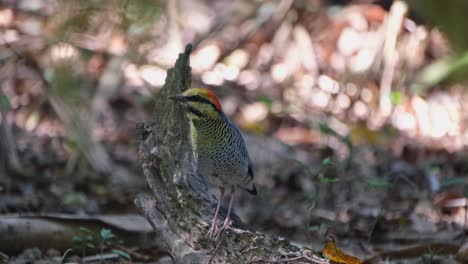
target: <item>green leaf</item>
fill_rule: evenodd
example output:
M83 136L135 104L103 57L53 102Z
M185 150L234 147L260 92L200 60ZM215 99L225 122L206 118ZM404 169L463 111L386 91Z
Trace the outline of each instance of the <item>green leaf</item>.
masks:
M321 224L313 225L312 225L308 227L308 231L315 232L320 232L326 230L328 228L328 224L326 223L319 223Z
M116 237L112 232L110 229L107 229L103 228L102 230L101 228L100 235L103 240L108 240L112 238Z
M327 157L322 162L322 169L323 169L327 167L331 167L339 171L343 170L343 168L342 164L338 162L334 162L331 158Z
M350 135L347 135L343 137L342 136L341 140L343 143L347 145L347 147L351 149L352 147L352 143Z
M127 259L130 260L131 260L131 256L126 252L121 250L116 249L112 249L112 253L117 254L117 255Z
M468 67L468 52L452 57L446 57L426 66L418 75L415 83L412 85L411 90L415 93L419 94L423 93L427 89L439 84L457 73L462 76L466 76L466 74Z
M263 95L258 97L258 100L266 105L268 109L272 109L271 108L273 104L273 100L270 97Z
M309 226L308 229L308 231L315 232L315 231L319 231L321 229L321 225L312 225L314 226Z
M80 236L76 236L76 235L72 237L72 241L75 242L82 242L83 240Z
M337 178L321 177L319 177L320 183L324 184L333 183L339 182L339 179Z
M79 230L84 232L93 234L94 233L90 230L84 227L79 227Z
M365 183L367 187L374 188L389 188L391 185L390 181L385 179L376 179L374 180L366 180Z
M86 243L86 246L90 248L94 248L93 249L97 247L93 244L91 243Z
M322 165L325 166L333 165L332 164L332 163L331 159L327 157L328 158L326 158L322 161Z
M394 105L398 105L401 104L404 98L404 96L401 92L397 91L392 91L390 97L391 101Z
M4 106L3 107L7 109L11 109L11 105L10 101L8 97L4 95L0 95L0 105Z
M319 126L319 131L327 135L336 135L337 133L331 128L327 125L323 123L320 123Z

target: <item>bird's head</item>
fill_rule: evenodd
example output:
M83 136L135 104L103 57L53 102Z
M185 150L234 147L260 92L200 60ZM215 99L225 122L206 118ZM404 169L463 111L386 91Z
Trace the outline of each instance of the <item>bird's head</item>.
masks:
M222 114L222 110L221 105L218 100L216 96L213 92L208 89L202 88L192 88L187 90L183 93L179 95L169 97L169 99L173 100L180 103L185 106L188 116L193 119L213 118L217 118Z

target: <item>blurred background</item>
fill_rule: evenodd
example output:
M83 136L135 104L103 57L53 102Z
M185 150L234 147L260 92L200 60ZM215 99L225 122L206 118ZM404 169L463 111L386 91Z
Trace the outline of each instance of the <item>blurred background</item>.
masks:
M387 257L414 263L440 258L453 260L460 244L466 243L468 182L468 34L468 2L463 0L440 1L342 0L219 1L199 0L158 1L154 0L101 0L77 1L55 0L1 0L0 5L0 214L0 234L12 226L19 232L0 236L0 259L18 261L59 258L65 255L81 262L103 261L94 252L109 252L108 263L130 259L143 262L171 263L157 245L147 241L151 228L138 217L133 201L135 194L148 191L138 160L139 137L135 125L151 118L154 96L164 83L167 72L187 43L194 45L191 59L193 87L209 87L220 97L224 112L243 130L253 160L259 195L255 198L241 193L234 207L242 220L263 232L280 235L305 246L321 250L328 235L333 235L340 247L363 259L389 250L397 253ZM441 243L447 251L429 253L425 243ZM402 246L425 245L417 254L406 254ZM29 233L43 240L34 240L24 229L29 224ZM62 241L52 234L61 230Z

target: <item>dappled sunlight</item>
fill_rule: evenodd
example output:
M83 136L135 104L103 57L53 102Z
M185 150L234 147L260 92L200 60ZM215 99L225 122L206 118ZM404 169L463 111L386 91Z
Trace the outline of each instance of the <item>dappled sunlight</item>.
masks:
M211 44L212 45L208 45L201 48L197 51L195 51L191 57L191 64L195 72L203 72L208 70L212 68L215 64L221 53L220 49L217 45Z
M140 77L151 85L155 87L161 87L164 83L166 76L166 71L158 67L153 66L149 65L144 65L139 68L139 71Z
M125 1L121 0L72 2L52 0L25 0L0 3L0 175L7 175L7 180L0 179L0 213L49 212L53 210L75 214L134 213L134 195L148 191L141 169L139 141L151 130L141 124L155 117L154 108L174 105L172 101L161 104L160 90L171 77L168 73L188 42L193 45L190 57L191 87L208 87L218 97L225 115L239 128L247 144L259 195L253 199L239 191L235 214L256 230L279 235L308 246L322 248L321 239L331 234L339 238L337 243L370 258L381 248L394 246L402 241L409 244L460 242L460 233L467 225L468 118L467 47L463 46L465 35L450 33L451 26L431 25L431 17L420 15L410 1L200 1ZM161 259L136 245L132 261L144 262ZM170 136L179 136L178 131L169 131ZM19 162L9 159L10 152Z
M10 27L13 22L14 17L14 13L12 9L8 8L3 8L5 9L0 9L0 26L5 28Z

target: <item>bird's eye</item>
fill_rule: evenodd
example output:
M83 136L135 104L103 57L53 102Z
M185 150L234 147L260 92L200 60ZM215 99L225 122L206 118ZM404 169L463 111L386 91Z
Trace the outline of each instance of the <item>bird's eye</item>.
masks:
M203 100L203 98L198 95L194 96L194 101L198 102L202 102Z
M208 103L210 102L206 99L198 95L196 95L187 97L185 98L189 101L190 101L202 103Z
M195 95L191 96L185 97L187 101L196 102L198 103L211 105L216 111L219 111L215 104L213 103L209 100L199 95Z

